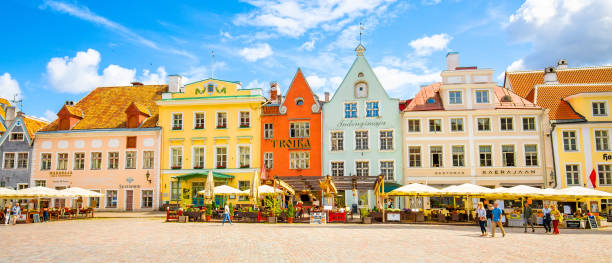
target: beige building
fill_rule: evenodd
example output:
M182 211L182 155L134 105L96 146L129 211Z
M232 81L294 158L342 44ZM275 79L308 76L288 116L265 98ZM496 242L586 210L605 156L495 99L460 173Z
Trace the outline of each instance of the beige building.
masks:
M498 86L493 80L493 70L473 67L458 67L458 53L448 53L447 58L447 69L441 73L442 82L423 87L402 112L404 160L404 184L416 182L442 187L454 184L471 183L490 187L507 186L522 184L543 187L549 184L549 175L553 169L550 146L548 111L524 99L507 89Z

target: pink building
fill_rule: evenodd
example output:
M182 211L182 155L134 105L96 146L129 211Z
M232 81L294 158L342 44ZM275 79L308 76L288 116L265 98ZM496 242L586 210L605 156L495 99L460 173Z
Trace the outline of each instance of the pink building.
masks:
M77 103L67 102L58 113L58 118L38 132L34 143L32 173L32 185L61 189L72 187L79 187L103 193L103 197L83 200L87 205L105 211L139 211L156 210L159 206L159 158L161 129L156 125L158 120L158 109L155 101L161 99L161 94L166 91L168 85L144 85L137 83L133 86L115 87L101 87L94 90ZM56 199L51 205L57 207L67 206L64 200Z

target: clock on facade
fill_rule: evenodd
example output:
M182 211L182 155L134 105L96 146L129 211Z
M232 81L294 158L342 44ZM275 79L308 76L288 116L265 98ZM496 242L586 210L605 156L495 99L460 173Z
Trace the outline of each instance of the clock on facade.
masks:
M368 86L366 82L359 82L355 84L355 97L358 98L366 98L368 95Z

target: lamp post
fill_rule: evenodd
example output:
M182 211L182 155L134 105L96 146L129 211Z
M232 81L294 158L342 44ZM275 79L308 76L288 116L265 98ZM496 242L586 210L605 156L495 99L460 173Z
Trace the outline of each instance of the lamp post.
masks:
M146 175L145 173L146 179L151 185L152 181L150 178L150 173L147 169Z

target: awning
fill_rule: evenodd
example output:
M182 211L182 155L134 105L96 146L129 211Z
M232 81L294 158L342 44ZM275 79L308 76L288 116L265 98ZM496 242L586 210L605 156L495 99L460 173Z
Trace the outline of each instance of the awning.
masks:
M366 190L374 190L380 179L378 176L339 176L333 177L332 175L331 179L337 190L337 191L350 190L356 189L361 191ZM308 191L321 191L320 181L327 179L323 176L278 176L277 179L279 179L290 185L296 192L305 190Z
M387 193L392 191L402 186L403 185L393 182L384 182L384 192Z
M186 174L174 176L171 177L178 180L187 180L195 178L206 178L208 174L208 171L204 172L205 171L201 172L197 172ZM216 179L232 179L235 177L232 175L215 172L213 170L213 178Z

